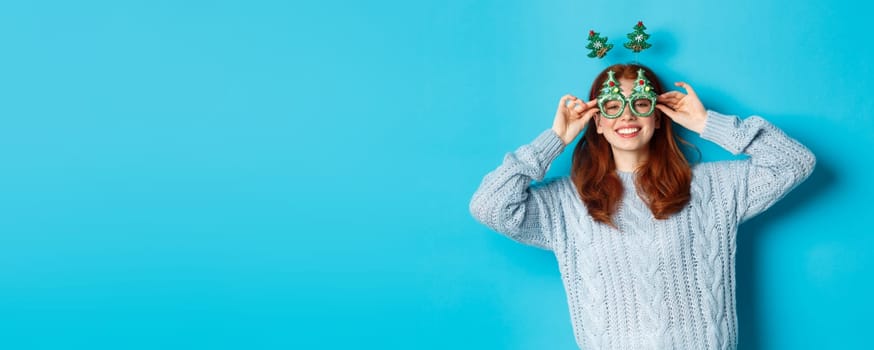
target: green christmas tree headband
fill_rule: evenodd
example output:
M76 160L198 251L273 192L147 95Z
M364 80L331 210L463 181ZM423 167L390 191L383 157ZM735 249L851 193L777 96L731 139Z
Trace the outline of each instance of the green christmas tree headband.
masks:
M645 75L643 69L639 69L637 78L630 96L626 97L622 95L622 91L618 80L616 80L614 71L608 71L608 78L603 84L598 97L598 105L602 116L611 119L620 117L627 106L631 106L630 112L634 115L640 117L648 117L652 115L655 108L657 96L651 83ZM623 46L637 53L652 46L645 41L649 39L649 34L645 33L646 28L640 20L634 27L634 31L627 35L628 41ZM607 43L607 36L601 38L600 34L591 29L588 36L589 44L585 47L592 50L587 57L602 59L613 46Z
M634 27L633 31L627 34L628 42L624 43L624 47L629 49L636 53L640 52L651 47L651 44L645 42L649 39L650 35L645 32L646 28L641 20ZM607 37L601 37L600 33L590 30L588 38L589 44L585 47L591 50L587 57L596 58L603 58L609 50L613 48L613 45L607 43Z

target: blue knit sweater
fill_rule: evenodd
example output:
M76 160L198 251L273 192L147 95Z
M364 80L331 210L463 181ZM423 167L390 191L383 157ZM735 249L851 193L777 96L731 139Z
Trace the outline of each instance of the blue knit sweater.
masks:
M633 172L618 172L625 188L620 207L614 218L618 229L596 222L590 216L569 176L543 179L549 166L566 146L552 129L545 130L531 142L506 155L502 164L485 176L470 202L470 211L479 222L516 241L552 251L556 257L566 292L576 343L583 349L736 349L738 335L735 299L735 267L737 225L767 209L810 175L815 165L815 157L808 149L759 116L742 119L709 111L702 138L712 141L734 154L746 153L749 159L701 163L693 167L690 204L666 220L657 220L635 191Z

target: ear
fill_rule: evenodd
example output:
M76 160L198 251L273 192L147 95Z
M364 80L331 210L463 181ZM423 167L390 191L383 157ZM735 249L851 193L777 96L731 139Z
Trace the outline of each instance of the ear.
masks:
M601 118L600 112L596 112L593 118L596 125L596 132L599 134L603 134L603 130L601 124Z
M662 119L661 113L656 113L654 114L655 122L655 129L659 129L661 125L661 117Z

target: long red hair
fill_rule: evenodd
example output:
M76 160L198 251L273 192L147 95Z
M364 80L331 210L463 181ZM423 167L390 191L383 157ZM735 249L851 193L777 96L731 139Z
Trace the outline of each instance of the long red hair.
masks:
M679 139L673 130L671 120L657 109L651 117L658 119L659 128L655 129L649 144L649 155L645 163L635 170L635 178L636 190L657 219L666 219L673 214L678 212L690 201L691 171L689 163L677 144ZM621 180L615 171L615 165L610 144L603 136L597 133L594 117L589 122L583 138L577 144L573 153L571 179L578 189L579 195L593 220L616 227L613 217L617 210L624 191ZM608 78L608 70L613 70L617 79L636 79L638 69L642 69L658 95L664 92L660 81L650 69L638 64L617 64L604 69L593 82L589 95L589 100L596 99L604 82Z

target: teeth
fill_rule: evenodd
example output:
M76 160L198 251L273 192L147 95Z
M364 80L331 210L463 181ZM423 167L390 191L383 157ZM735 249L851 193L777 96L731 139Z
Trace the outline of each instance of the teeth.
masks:
M618 132L616 133L628 135L626 134L632 134L637 132L641 129L637 128L623 128L616 131Z

